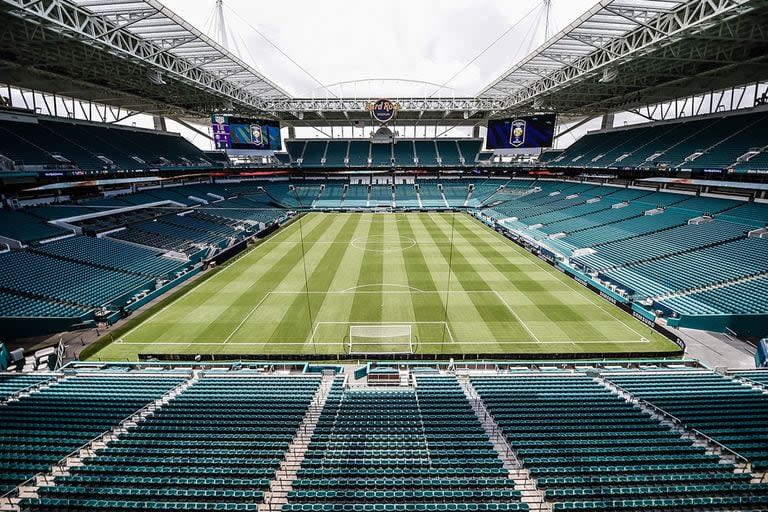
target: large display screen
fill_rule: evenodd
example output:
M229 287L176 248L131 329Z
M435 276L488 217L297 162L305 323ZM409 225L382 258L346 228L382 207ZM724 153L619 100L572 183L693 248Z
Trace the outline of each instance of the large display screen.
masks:
M486 145L487 149L539 148L552 146L556 118L556 114L544 114L489 121Z
M282 149L280 126L277 121L234 117L225 115L213 114L211 118L214 141L217 149L250 150L271 150L278 151Z

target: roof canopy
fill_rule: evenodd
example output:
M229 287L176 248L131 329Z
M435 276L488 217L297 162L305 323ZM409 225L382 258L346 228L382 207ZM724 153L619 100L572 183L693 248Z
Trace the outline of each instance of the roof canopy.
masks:
M764 0L604 0L518 63L473 98L390 98L400 104L399 120L418 124L477 125L489 118L532 112L555 111L569 119L619 111L768 78L768 3ZM202 118L213 112L230 112L246 115L271 115L289 124L346 125L369 120L365 106L378 98L292 98L273 82L163 6L158 0L0 0L3 36L0 40L0 74L7 83L149 113Z

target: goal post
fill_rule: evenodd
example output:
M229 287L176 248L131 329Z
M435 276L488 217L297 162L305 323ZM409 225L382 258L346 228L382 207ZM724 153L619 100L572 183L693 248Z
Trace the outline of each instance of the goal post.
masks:
M414 353L412 324L381 324L361 325L355 324L349 326L348 349L349 354L394 353Z

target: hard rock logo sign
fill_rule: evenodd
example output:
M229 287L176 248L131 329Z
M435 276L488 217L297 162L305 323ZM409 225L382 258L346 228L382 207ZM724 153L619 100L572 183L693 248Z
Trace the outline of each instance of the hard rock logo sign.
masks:
M396 113L400 108L400 104L391 101L386 99L381 99L374 102L371 102L366 105L366 109L371 112L372 117L381 124L385 124L394 119Z

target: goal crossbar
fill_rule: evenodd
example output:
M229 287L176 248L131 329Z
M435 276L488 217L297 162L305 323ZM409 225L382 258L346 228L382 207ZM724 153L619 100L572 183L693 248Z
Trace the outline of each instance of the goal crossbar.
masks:
M350 325L349 329L348 344L349 353L413 353L413 339L412 326L408 324L372 324L370 325Z

